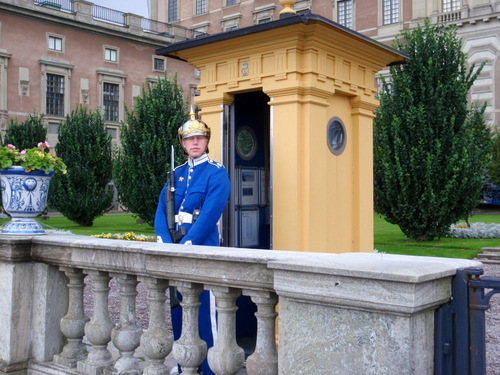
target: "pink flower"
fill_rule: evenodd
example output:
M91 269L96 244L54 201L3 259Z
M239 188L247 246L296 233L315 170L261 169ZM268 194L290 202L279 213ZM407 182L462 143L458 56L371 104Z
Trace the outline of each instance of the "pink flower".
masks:
M37 146L39 148L50 148L50 144L46 141L47 142L39 142Z
M15 149L17 148L13 145L11 144L9 144L5 147L7 147L14 150Z
M26 154L26 150L22 150L21 153L22 154Z

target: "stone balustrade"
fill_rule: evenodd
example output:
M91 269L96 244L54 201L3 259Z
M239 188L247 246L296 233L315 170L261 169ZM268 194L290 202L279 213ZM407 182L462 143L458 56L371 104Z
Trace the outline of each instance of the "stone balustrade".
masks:
M164 361L170 353L182 367L184 375L197 374L197 368L207 355L210 366L219 375L235 374L246 364L246 374L274 375L279 374L433 374L434 310L451 298L451 279L459 268L480 267L481 263L475 261L368 253L329 254L175 245L101 239L83 236L51 234L33 237L0 236L0 373L23 374L143 374L152 375L169 374ZM241 294L250 296L257 306L257 334L255 351L247 359L235 339L236 300ZM198 298L204 289L212 290L217 300L218 338L210 350L198 335ZM175 343L165 319L166 290L175 285L183 297L183 328L181 337ZM135 306L137 292L136 287L141 281L148 290L149 326L144 332L137 324ZM118 324L111 323L108 310L109 282L114 277L120 287L120 311ZM93 314L88 318L83 311L84 277L92 279ZM275 324L279 309L279 328ZM279 336L279 351L275 338Z

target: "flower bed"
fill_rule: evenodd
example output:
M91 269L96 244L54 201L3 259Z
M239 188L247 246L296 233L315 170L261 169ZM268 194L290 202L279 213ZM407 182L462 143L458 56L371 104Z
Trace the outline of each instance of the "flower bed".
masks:
M450 231L447 237L455 238L468 239L489 239L500 238L500 224L492 223L488 224L481 222L476 223L471 223L469 228L466 223L462 223L454 224L450 226Z
M155 237L153 236L148 236L140 234L136 234L132 232L129 232L122 234L102 233L98 235L92 235L92 237L101 238L114 239L127 240L134 241L151 242L155 242Z

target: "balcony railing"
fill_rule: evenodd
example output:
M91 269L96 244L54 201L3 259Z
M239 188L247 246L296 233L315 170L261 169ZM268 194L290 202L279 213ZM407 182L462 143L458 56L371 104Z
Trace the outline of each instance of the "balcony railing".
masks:
M95 20L125 27L130 27L130 21L127 17L127 13L113 9L93 4L87 8L75 6L76 2L69 0L33 0L35 5L45 8L60 11L64 13L71 13L77 16L84 16L88 12L88 16ZM132 21L139 23L142 30L144 32L168 37L177 41L181 41L189 38L193 38L192 31L185 27L178 25L161 22L154 20L136 16L137 21Z
M92 15L94 19L103 21L123 26L125 25L125 13L120 11L93 4L92 7Z
M34 0L34 4L37 5L47 8L67 12L72 12L72 1L70 0Z
M33 237L0 236L0 315L3 321L0 339L0 371L28 370L31 375L52 374L168 374L163 361L171 353L186 374L196 374L196 369L207 353L198 333L198 298L204 289L212 290L217 302L218 338L208 352L208 361L212 369L219 375L235 374L244 366L242 351L235 340L236 300L241 294L250 296L257 306L257 334L255 351L246 360L246 374L315 374L342 373L433 374L433 310L450 300L452 278L458 268L479 267L479 261L401 256L385 254L327 254L145 243L57 234ZM166 323L166 289L175 285L183 297L183 325L181 338L174 342ZM147 287L149 306L149 324L145 332L138 326L135 314L136 288L140 281ZM112 323L108 313L109 283L113 277L120 286L120 313L118 325ZM84 312L84 277L90 278L93 296L93 314L88 318ZM279 302L279 355L276 347L276 310ZM116 358L109 352L114 346L119 351ZM144 361L136 356L139 348Z

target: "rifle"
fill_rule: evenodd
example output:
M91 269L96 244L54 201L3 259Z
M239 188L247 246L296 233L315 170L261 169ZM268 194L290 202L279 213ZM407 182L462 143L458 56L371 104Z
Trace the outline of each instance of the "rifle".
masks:
M173 242L179 242L175 240L176 225L175 220L175 181L174 158L174 147L172 144L171 149L171 169L167 175L169 188L168 189L166 200L166 212L168 228L171 237Z
M176 192L175 183L174 156L174 147L172 144L171 149L171 170L168 174L168 182L169 188L167 192L166 203L166 212L168 228L171 238L174 243L179 243L186 234L186 228L181 226L179 230L176 230L175 213L175 190Z
M178 238L176 231L175 214L175 184L174 151L174 147L172 144L171 149L171 169L167 176L169 186L166 199L166 208L168 229L173 242L178 243L183 237ZM180 301L177 297L176 287L170 285L169 290L170 303L172 309L180 305Z

